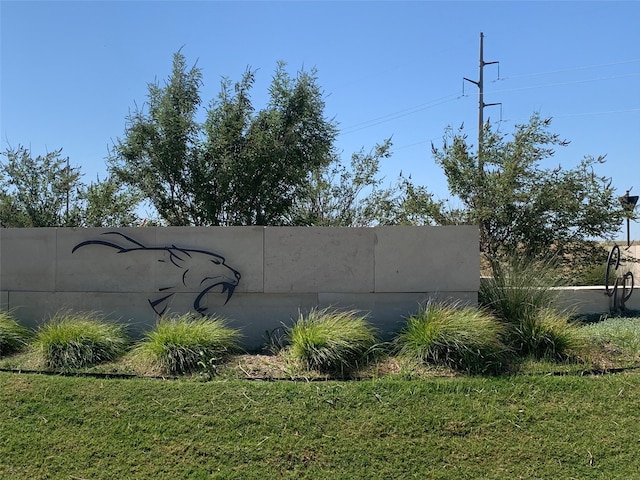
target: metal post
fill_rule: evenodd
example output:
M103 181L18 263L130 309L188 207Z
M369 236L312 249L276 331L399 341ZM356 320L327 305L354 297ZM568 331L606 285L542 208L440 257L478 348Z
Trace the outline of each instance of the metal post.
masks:
M619 197L620 203L624 211L626 216L627 232L627 247L630 247L630 219L634 212L639 196L629 196L630 189L626 191L624 196Z

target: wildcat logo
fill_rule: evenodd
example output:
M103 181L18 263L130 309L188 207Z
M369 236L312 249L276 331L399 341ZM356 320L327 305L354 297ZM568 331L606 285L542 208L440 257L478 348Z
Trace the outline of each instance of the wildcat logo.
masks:
M216 288L220 289L220 294L226 294L225 304L229 301L239 283L241 277L240 273L227 265L224 257L209 251L194 249L181 248L174 245L167 247L152 247L146 246L123 234L116 232L107 232L102 235L110 236L106 239L89 240L79 243L72 250L72 254L81 248L92 246L102 246L115 250L117 254L131 256L132 262L158 262L163 268L161 272L168 281L167 285L158 289L158 296L148 299L150 306L159 315L164 314L168 307L171 299L175 294L198 292L193 304L193 308L202 315L206 314L207 308L201 303L205 295Z

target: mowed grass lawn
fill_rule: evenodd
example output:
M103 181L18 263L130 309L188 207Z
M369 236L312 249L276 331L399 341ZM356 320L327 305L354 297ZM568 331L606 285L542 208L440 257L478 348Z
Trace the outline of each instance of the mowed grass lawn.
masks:
M640 479L640 374L632 372L597 376L530 375L495 377L462 377L407 380L392 378L345 382L263 382L231 379L202 382L192 380L110 379L81 378L28 374L0 373L0 479L175 479L190 478L259 479L286 478L357 479Z

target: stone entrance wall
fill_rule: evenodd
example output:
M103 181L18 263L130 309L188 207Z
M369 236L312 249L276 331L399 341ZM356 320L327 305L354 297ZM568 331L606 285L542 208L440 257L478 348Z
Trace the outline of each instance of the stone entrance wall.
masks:
M443 227L310 228L302 227L167 227L108 229L39 228L35 229L0 229L0 308L9 309L26 325L35 326L59 310L100 311L112 320L128 323L135 335L151 327L160 315L192 311L223 316L244 333L246 347L255 348L262 344L265 332L279 327L314 307L352 308L368 312L370 320L384 332L398 331L405 318L430 299L453 300L476 305L479 281L478 228L471 226Z

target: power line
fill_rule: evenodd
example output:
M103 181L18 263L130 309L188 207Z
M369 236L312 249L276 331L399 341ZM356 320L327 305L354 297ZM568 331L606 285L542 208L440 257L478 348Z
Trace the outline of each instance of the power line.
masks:
M554 115L553 118L559 118L579 116L586 116L605 115L616 114L627 113L640 112L640 107L635 109L631 109L611 111L591 112L573 113Z
M628 113L640 113L640 108L636 108L634 109L608 111L600 111L576 113L572 113L552 115L553 119L580 116L587 116L608 115ZM391 154L398 150L402 150L408 148L433 142L442 139L442 135L431 138L426 140L422 140L408 144L391 148ZM470 127L458 131L458 133L464 133L469 134L477 132L477 127Z
M603 77L588 79L584 79L546 84L513 88L509 89L504 89L491 91L490 93L500 93L517 91L556 86L564 85L568 85L582 83L586 83L613 79L633 77L636 76L640 76L640 72L634 73L619 75Z
M410 115L468 96L469 95L463 95L451 94L404 109L351 125L341 130L343 135L352 133L400 118ZM640 76L640 72L621 75L577 80L538 85L496 90L491 91L488 93L505 93L532 89L592 82L631 77Z
M447 95L403 109L350 125L342 129L340 133L344 135L356 132L414 114L418 113L431 108L468 96L464 94L464 87L462 95L452 94ZM592 82L632 77L640 75L640 73L629 73L631 74L616 75L587 79L583 79L561 82L557 82L538 85L519 87L495 90L488 93L503 93L533 89ZM640 59L622 60L624 61L595 64L545 72L536 72L499 78L491 83L494 83L500 80L523 78L576 71L588 69L599 68L629 64L640 62ZM376 74L365 76L364 78L370 78ZM484 65L495 63L498 62L489 62ZM395 70L396 68L384 70Z
M544 72L537 72L525 74L513 75L505 77L501 77L492 81L494 82L501 81L506 79L523 78L535 76L549 75L559 73L563 73L570 72L587 69L621 65L633 63L640 62L640 59L632 59L628 60L616 62L583 66L566 69Z
M341 130L341 134L349 134L400 118L432 108L457 99L462 98L460 95L449 95L411 107L378 117L374 118L370 120L351 125Z

